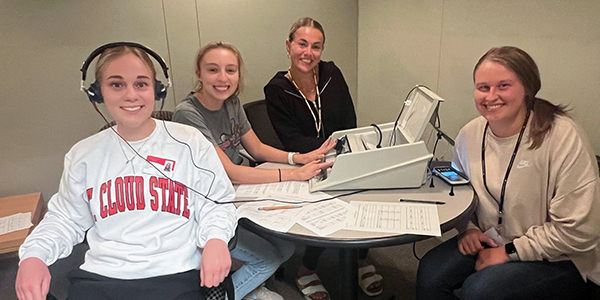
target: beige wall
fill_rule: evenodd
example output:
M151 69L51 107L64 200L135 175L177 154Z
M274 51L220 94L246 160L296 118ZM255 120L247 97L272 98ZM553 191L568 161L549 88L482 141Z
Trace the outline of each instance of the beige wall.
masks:
M600 1L594 0L561 1L533 0L506 0L502 1L482 0L431 0L409 1L385 0L359 0L358 93L358 116L361 126L374 122L388 122L394 119L408 91L417 84L425 84L446 100L441 109L442 128L451 136L455 136L463 125L478 115L473 103L472 70L477 60L492 46L515 45L527 51L538 63L542 79L542 88L538 95L555 103L569 104L574 118L586 131L596 154L600 154L600 114L598 90L600 77Z
M162 55L169 65L174 88L170 90L164 109L171 110L192 89L194 56L200 46L212 40L229 41L239 48L246 62L248 83L241 99L246 102L264 98L262 88L277 70L286 70L289 64L286 54L284 42L291 24L300 17L309 16L321 21L326 31L327 39L323 60L334 60L344 72L352 94L356 96L356 77L358 6L356 1L334 0L293 1L289 0L223 0L219 1L195 0L60 1L0 0L0 142L0 197L18 194L41 191L46 201L56 192L63 167L63 157L74 143L96 132L104 123L79 89L81 64L93 49L104 43L126 40L143 43ZM93 71L88 73L88 78L93 78Z
M443 130L454 136L463 125L478 114L472 103L472 66L489 47L508 44L517 45L530 53L540 66L543 85L539 95L557 103L571 104L575 118L588 134L596 153L600 155L600 110L596 104L600 79L600 3L596 0L557 1L537 0L524 1L456 0L309 0L305 1L231 0L172 0L84 1L0 0L0 142L0 197L38 191L48 200L57 189L64 155L74 143L96 132L103 123L79 89L80 64L94 48L104 43L122 40L138 41L161 53L169 65L175 88L171 89L164 109L172 110L193 85L193 58L199 46L213 40L230 41L240 49L246 62L247 87L241 96L243 103L263 98L262 88L275 72L288 67L284 43L290 24L301 16L313 16L325 26L327 41L323 59L334 60L344 73L357 107L359 124L366 125L375 122L388 122L394 119L407 92L416 84L426 84L447 100L441 112Z

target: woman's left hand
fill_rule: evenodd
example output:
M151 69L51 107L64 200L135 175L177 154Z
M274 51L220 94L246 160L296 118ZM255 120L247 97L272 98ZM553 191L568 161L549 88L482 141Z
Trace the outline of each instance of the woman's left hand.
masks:
M503 245L502 247L488 248L484 249L479 252L475 267L476 270L479 271L489 266L501 264L506 262L510 260L509 256L506 253L505 248Z
M300 164L306 164L312 161L317 161L322 159L325 155L328 152L337 144L337 140L332 141L330 136L319 148L310 152L303 154L295 154L293 158L294 162Z
M227 244L225 241L218 239L209 239L207 242L203 250L200 265L201 286L211 287L219 285L229 273L231 265L231 259Z

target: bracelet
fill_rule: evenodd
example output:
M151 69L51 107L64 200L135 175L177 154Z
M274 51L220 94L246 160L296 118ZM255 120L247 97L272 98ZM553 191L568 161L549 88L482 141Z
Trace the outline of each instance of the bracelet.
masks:
M297 152L288 152L288 164L292 165L296 165L295 164L293 160L293 155L299 153Z
M278 169L279 177L279 182L283 181L282 180L281 175L281 169Z

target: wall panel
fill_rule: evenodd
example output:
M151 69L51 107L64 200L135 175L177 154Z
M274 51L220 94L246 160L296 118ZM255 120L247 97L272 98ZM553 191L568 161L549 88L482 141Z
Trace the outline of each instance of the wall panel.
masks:
M359 0L358 97L359 104L372 103L376 105L360 105L358 113L361 124L392 121L397 113L400 102L414 84L426 84L446 100L441 109L442 126L451 136L455 136L463 125L478 115L473 103L472 69L480 56L493 46L515 45L530 53L539 66L542 79L542 89L538 95L555 103L570 104L574 118L584 129L591 141L596 154L600 154L600 109L597 104L600 78L600 61L597 57L600 53L600 2L593 0L561 1L534 0L530 1L453 0L409 1L377 0Z
M63 167L63 157L74 143L96 132L104 122L79 90L81 75L79 69L91 51L101 44L121 40L137 41L145 44L162 54L166 52L166 37L161 2L157 0L107 1L86 2L76 1L50 1L13 0L0 2L0 70L0 104L1 143L0 152L0 196L4 196L41 191L47 200L56 192ZM87 77L93 79L93 65Z
M79 88L81 64L93 49L104 43L125 40L143 43L162 55L167 62L174 85L168 92L165 109L170 110L191 90L194 80L194 57L200 46L211 40L227 40L239 47L246 61L248 71L246 91L242 96L243 103L264 97L262 88L276 71L287 69L289 62L286 56L284 42L290 25L300 17L312 16L324 25L327 36L326 50L322 58L335 61L344 72L352 94L356 96L357 26L358 10L357 1L334 0L316 1L272 1L258 0L236 1L180 0L82 1L66 0L62 1L0 0L0 67L3 71L0 75L0 139L3 145L0 149L0 196L4 196L41 191L47 200L57 191L64 156L74 143L96 132L104 124ZM87 78L94 78L91 71ZM163 75L157 77L164 81Z

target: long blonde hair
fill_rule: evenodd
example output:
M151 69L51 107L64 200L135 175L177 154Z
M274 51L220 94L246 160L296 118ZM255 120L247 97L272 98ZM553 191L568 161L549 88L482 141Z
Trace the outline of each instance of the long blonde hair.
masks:
M206 45L199 50L196 56L195 65L195 71L197 75L200 71L201 65L202 60L208 51L221 48L229 50L235 55L238 61L238 70L239 78L238 85L234 93L235 95L239 95L243 89L244 84L245 72L245 68L242 57L240 51L236 47L231 44L227 42L217 41L219 42L211 42ZM202 88L202 83L197 79L194 88L194 92L199 92Z

